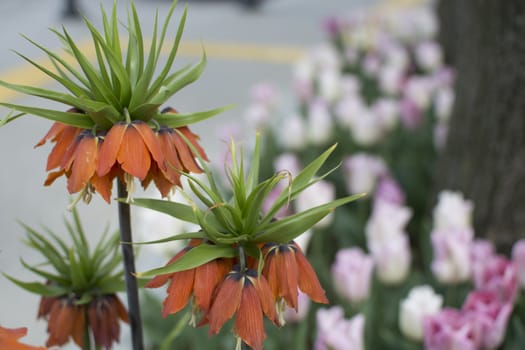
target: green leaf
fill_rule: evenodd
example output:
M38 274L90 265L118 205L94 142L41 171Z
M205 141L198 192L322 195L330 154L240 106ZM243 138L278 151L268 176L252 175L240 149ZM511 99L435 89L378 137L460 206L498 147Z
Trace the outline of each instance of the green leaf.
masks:
M71 249L69 253L68 260L70 271L70 275L72 282L72 286L74 290L83 290L87 285L87 278L81 265L76 259L75 250Z
M181 114L159 113L154 117L157 122L161 125L164 125L171 128L177 128L185 126L208 119L218 114L230 109L234 107L234 105L230 105L218 108L210 110L188 114Z
M149 100L156 94L164 83L166 78L171 70L178 48L183 32L187 15L187 6L186 6L180 20L176 35L169 54L164 67L157 78L153 83L150 90L152 94L148 95L147 98ZM164 24L162 33L157 52L157 58L160 54L160 51L162 48L169 21L175 8L176 2L174 2L169 10Z
M268 212L261 224L265 224L272 220L275 215L282 206L295 195L311 185L311 180L313 177L325 162L328 157L333 151L337 145L336 144L332 146L304 168L292 181L291 188L284 191L281 194L276 200Z
M63 30L66 38L71 49L74 55L86 77L90 83L90 88L97 97L97 99L106 101L108 103L116 107L118 106L121 107L120 102L117 98L112 90L107 86L103 82L99 74L84 54L80 50L76 45L73 40L64 28Z
M68 289L54 285L48 285L38 282L26 282L22 281L3 273L4 276L12 282L29 292L43 296L51 297L64 295L68 294Z
M236 256L236 249L230 246L220 245L201 244L190 249L172 264L159 268L154 269L139 273L137 273L137 277L150 277L158 275L173 273L194 268L216 259L221 258L231 258Z
M157 240L144 242L134 242L131 244L136 245L144 245L155 244L164 243L177 240L182 240L193 239L197 238L200 239L204 239L209 238L201 231L197 231L195 232L191 232L178 234L170 236L169 237Z
M93 128L94 124L92 120L84 114L78 113L69 112L65 112L48 109L33 107L29 107L15 104L5 103L0 103L0 105L9 108L16 110L23 113L30 114L42 117L53 121L60 122L64 124L76 127L85 129L89 129Z
M188 205L176 202L165 200L154 199L144 198L135 198L131 204L136 206L151 209L163 213L167 214L173 217L190 223L197 224L198 222L194 214L193 208Z
M34 273L42 277L48 281L56 282L57 284L64 285L68 285L72 282L70 280L59 275L53 274L48 272L29 265L21 258L20 257L20 261L23 266Z
M80 82L86 87L88 87L89 83L82 74L75 69L57 54L29 38L29 37L22 35L28 41L46 53L52 62L54 66L58 67L58 62L68 71ZM50 30L57 35L61 40L63 37L63 35L57 31L53 29ZM86 91L81 88L77 86L81 91ZM76 94L78 96L82 94ZM70 79L65 79L70 81ZM70 91L74 93L71 89ZM21 57L24 58L24 56Z
M69 79L63 77L52 72L48 69L32 60L25 56L17 52L14 52L19 56L28 62L47 75L59 83L67 89L77 96L87 95L89 94L89 86L87 86L88 89L85 89L79 86Z
M193 67L193 68L183 75L171 82L167 85L162 85L159 89L157 93L151 98L150 102L155 103L162 104L177 92L186 86L194 82L199 78L203 71L206 65L206 56L203 50L203 54L200 62Z
M16 114L12 113L14 112L12 109L4 119L0 120L0 127L1 127L13 121L26 114L27 113L20 113Z
M270 223L260 228L263 231L255 237L254 241L259 243L268 242L286 243L292 240L301 234L305 232L331 212L337 207L356 200L364 196L359 194L357 195L349 196L321 205Z

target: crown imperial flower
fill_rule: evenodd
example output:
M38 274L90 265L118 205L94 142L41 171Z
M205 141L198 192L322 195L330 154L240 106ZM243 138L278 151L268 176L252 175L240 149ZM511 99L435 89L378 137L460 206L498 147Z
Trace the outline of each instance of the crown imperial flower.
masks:
M204 53L199 63L193 66L187 66L173 72L173 64L183 31L187 10L183 13L174 39L163 67L157 67L168 31L168 27L176 5L176 0L167 13L165 21L160 32L156 17L149 51L144 46L142 31L135 6L131 4L126 29L128 33L127 50L121 43L115 4L111 15L102 10L103 30L98 31L88 19L84 21L91 34L96 55L95 63L77 46L65 28L62 32L53 30L78 67L31 39L25 38L45 53L55 67L57 72L52 71L19 53L19 55L65 88L66 92L61 92L0 81L1 86L26 94L61 103L70 107L66 112L55 110L8 103L0 104L20 113L15 115L10 114L0 125L5 124L25 114L32 114L55 122L37 146L42 146L47 140L56 144L49 155L46 170L50 172L44 184L50 186L59 176L66 176L68 193L78 193L87 202L96 191L109 203L111 195L112 180L116 178L127 184L128 192L133 189L133 178L139 179L145 188L153 181L163 196L167 196L174 187L181 185L178 171L202 172L195 162L196 157L207 160L205 153L198 143L198 136L190 132L187 125L211 117L226 108L181 115L172 108L160 109L175 93L198 79L206 64L206 57Z

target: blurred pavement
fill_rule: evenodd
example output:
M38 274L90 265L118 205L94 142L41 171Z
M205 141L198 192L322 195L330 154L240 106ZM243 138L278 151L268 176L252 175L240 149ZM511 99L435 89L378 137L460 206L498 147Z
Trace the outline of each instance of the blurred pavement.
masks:
M208 65L200 80L172 98L172 105L182 112L199 111L233 103L238 107L210 120L192 127L201 137L203 145L211 154L221 146L215 131L224 120L239 120L248 101L250 88L263 80L275 84L286 99L291 93L291 66L302 51L323 41L325 36L321 28L322 20L330 15L339 14L378 4L379 0L268 0L256 11L246 10L235 1L205 1L188 1L189 10L183 42L177 65L198 61L201 41L207 49ZM66 214L68 199L64 181L60 179L52 187L43 187L46 159L51 147L47 145L36 150L32 147L47 131L51 123L42 119L26 116L0 129L0 226L0 271L24 280L38 280L36 276L24 271L19 261L19 256L30 263L38 263L39 259L22 244L23 231L16 220L20 220L36 228L45 225L56 231L63 231L62 217ZM50 48L59 48L60 44L47 28L66 26L71 34L79 43L86 42L88 35L80 21L61 18L60 14L64 6L63 1L53 0L2 0L0 4L0 79L19 83L24 82L39 86L50 86L50 81L35 74L35 70L9 50L16 50L33 59L43 58L41 52L21 38L20 32ZM45 342L45 321L35 321L39 298L20 289L0 275L0 325L7 327L29 327L29 334L23 341L39 346ZM95 241L108 223L117 228L115 203L109 206L96 196L89 206L80 203L78 207L85 227ZM161 19L171 4L170 0L135 0L144 31L150 30L156 7ZM94 24L99 24L99 1L109 10L114 0L91 1L79 0L81 10ZM0 93L0 101L37 105L44 107L52 105L39 99L19 96L2 89ZM128 349L128 327L123 327L121 344L117 349ZM119 1L120 17L125 16L126 1ZM179 18L183 8L182 0L175 11L175 18ZM6 110L0 108L0 118L4 117ZM139 270L144 268L139 260Z

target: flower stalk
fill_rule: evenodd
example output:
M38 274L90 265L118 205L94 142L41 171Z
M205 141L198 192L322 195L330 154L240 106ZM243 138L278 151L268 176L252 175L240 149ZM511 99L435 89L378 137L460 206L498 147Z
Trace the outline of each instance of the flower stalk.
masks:
M137 281L135 275L135 270L134 253L132 243L131 219L130 212L130 205L126 202L119 201L118 206L118 212L121 240L121 245L123 260L127 299L128 299L128 309L132 339L132 350L143 350L143 335L140 312ZM128 198L128 192L125 185L122 181L118 180L118 194L119 198Z

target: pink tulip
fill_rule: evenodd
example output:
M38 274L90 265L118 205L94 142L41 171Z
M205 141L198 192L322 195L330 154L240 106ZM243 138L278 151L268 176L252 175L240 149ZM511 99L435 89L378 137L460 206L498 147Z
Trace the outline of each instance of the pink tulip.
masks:
M366 254L359 248L339 249L334 263L331 269L336 290L341 296L353 303L360 303L368 298L372 273L374 264L372 257Z
M484 349L496 349L503 341L508 321L512 311L512 305L509 303L502 303L499 299L498 295L493 291L473 291L468 296L462 308L463 312L472 314L482 331L482 337L481 341Z
M481 331L480 326L473 315L468 313L464 313L456 309L446 308L437 314L424 319L424 342L426 350L475 350L479 349L481 342Z
M518 279L516 267L512 261L501 255L493 255L488 258L483 266L474 276L474 283L477 290L488 291L495 292L501 302L513 304L518 291Z

